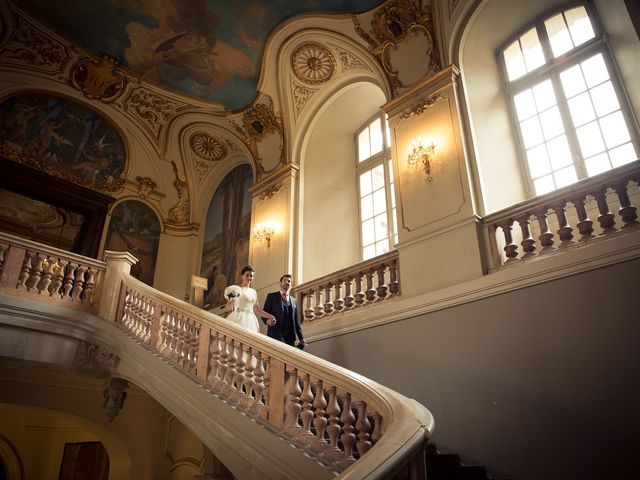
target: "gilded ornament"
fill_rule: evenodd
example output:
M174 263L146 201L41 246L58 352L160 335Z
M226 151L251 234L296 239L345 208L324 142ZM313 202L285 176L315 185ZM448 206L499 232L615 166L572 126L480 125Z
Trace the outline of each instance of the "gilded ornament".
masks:
M171 101L164 97L142 87L132 90L124 102L124 109L131 112L158 138L161 129L167 122L170 117L174 115L183 104Z
M7 42L0 51L0 58L7 60L42 68L52 71L56 71L61 72L68 57L67 49L60 43L55 41L46 34L33 26L22 17L18 17L16 26Z
M227 153L227 148L223 142L212 136L204 132L197 132L192 134L189 140L190 147L197 156L209 161L219 161L226 157Z
M122 75L116 72L119 62L115 59L103 54L98 61L84 60L75 65L71 74L73 86L78 89L88 98L94 100L111 101L118 97L124 90L126 83L126 78Z
M315 85L323 83L331 79L336 69L336 64L335 59L329 50L323 46L317 43L305 43L297 48L293 53L291 57L291 66L294 73L299 79L309 84Z
M172 161L171 163L174 171L175 179L173 184L177 191L178 199L176 205L169 209L167 223L172 224L183 224L188 222L190 214L190 201L188 197L188 184L186 180L179 175L176 163Z
M145 200L157 185L150 177L145 177L137 176L135 179L137 183L138 189L138 194L141 199Z
M420 100L409 109L401 115L404 118L408 118L421 115L425 111L433 105L437 100L442 99L447 99L442 94L438 93L425 99Z
M282 183L278 183L268 188L260 195L259 199L261 200L270 199L274 197L283 187Z

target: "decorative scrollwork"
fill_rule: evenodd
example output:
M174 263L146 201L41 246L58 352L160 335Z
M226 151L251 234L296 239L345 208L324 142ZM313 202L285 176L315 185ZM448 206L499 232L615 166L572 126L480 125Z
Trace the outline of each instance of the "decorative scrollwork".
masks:
M283 184L282 183L278 183L266 189L259 197L260 200L270 199L273 198L276 194L278 192L283 188Z
M421 115L425 111L434 104L437 100L446 98L442 94L438 93L425 99L420 100L401 115L404 118L408 118Z
M307 87L296 82L292 82L293 92L293 98L295 109L296 116L298 116L308 101L311 97L316 91Z
M294 73L299 79L309 84L315 85L323 83L331 79L336 69L336 64L335 59L329 50L323 46L317 43L305 43L297 48L293 53L291 57L291 66Z
M167 122L169 118L175 114L179 108L185 105L170 100L147 89L141 87L134 90L129 94L124 102L123 108L131 113L142 122L145 127L157 137L158 137L161 129Z
M45 69L49 71L56 71L61 72L69 56L64 45L54 40L44 32L38 29L21 17L18 17L16 27L11 34L9 39L0 51L0 57L3 61L7 61L17 62Z
M137 183L138 189L138 194L141 199L145 200L157 185L150 177L137 176L135 179Z
M172 161L171 163L174 171L175 179L173 184L176 189L178 198L176 205L169 209L167 223L172 224L184 224L189 221L190 213L190 202L188 194L188 183L185 178L180 176L176 163Z
M119 63L116 59L103 54L99 60L94 61L88 60L84 60L75 65L71 74L72 82L73 86L82 92L87 98L101 100L106 102L116 99L123 91L126 84L126 79L123 75L116 72Z
M189 142L190 146L194 153L201 158L210 161L219 161L225 158L228 152L225 144L216 138L204 132L196 132L190 136Z

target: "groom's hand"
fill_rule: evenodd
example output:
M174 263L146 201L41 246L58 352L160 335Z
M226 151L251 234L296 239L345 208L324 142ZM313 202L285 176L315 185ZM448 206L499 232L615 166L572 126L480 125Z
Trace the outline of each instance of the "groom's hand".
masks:
M276 324L276 320L275 317L272 317L267 320L267 324L270 326L274 326Z

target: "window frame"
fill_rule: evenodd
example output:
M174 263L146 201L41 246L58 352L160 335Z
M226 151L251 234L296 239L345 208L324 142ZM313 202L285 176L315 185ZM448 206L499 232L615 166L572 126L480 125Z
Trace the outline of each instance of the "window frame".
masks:
M356 149L355 163L356 162L358 229L361 261L365 261L364 254L362 204L361 182L360 178L362 174L373 169L379 165L383 165L384 179L385 203L387 222L387 231L388 251L394 250L397 244L398 232L395 231L395 225L393 216L394 204L393 199L395 194L392 190L392 186L391 177L394 173L389 171L392 167L391 146L391 138L387 118L385 113L381 111L368 118L355 133L354 138ZM359 137L361 133L371 126L371 125L377 118L381 122L382 142L382 150L361 161L360 160L360 150ZM382 254L377 253L372 257L366 258L374 258ZM371 245L375 246L378 241L374 241ZM397 202L395 202L395 208L397 213ZM397 180L394 178L393 186Z
M583 61L600 53L607 68L610 80L620 106L620 110L629 131L630 141L638 157L640 150L640 142L638 138L638 125L631 109L624 85L606 34L595 6L590 0L584 0L566 3L544 12L521 27L502 44L495 52L496 59L503 85L503 90L506 98L510 123L518 148L518 160L525 178L524 182L527 196L531 198L537 196L533 178L527 158L527 152L520 127L514 99L516 95L548 79L551 81L564 130L571 153L572 161L578 181L589 177L585 161L581 151L577 134L577 129L573 124L567 98L562 90L560 74ZM557 57L553 55L549 38L544 24L546 20L580 6L584 7L591 23L594 33L594 37ZM510 82L504 55L505 50L532 28L536 30L545 59L542 65Z

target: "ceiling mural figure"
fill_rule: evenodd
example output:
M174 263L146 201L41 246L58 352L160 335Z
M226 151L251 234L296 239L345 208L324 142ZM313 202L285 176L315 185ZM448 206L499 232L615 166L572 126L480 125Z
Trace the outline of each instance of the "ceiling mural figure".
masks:
M369 10L379 4L381 0L300 0L293 2L286 0L237 0L233 2L221 2L202 0L173 0L162 2L155 0L97 0L90 2L78 0L61 0L57 2L46 0L21 0L20 7L58 31L62 31L75 42L94 52L104 52L135 74L174 90L209 101L220 103L233 111L246 106L255 98L262 57L266 38L275 27L286 19L299 14L314 12L342 13Z

